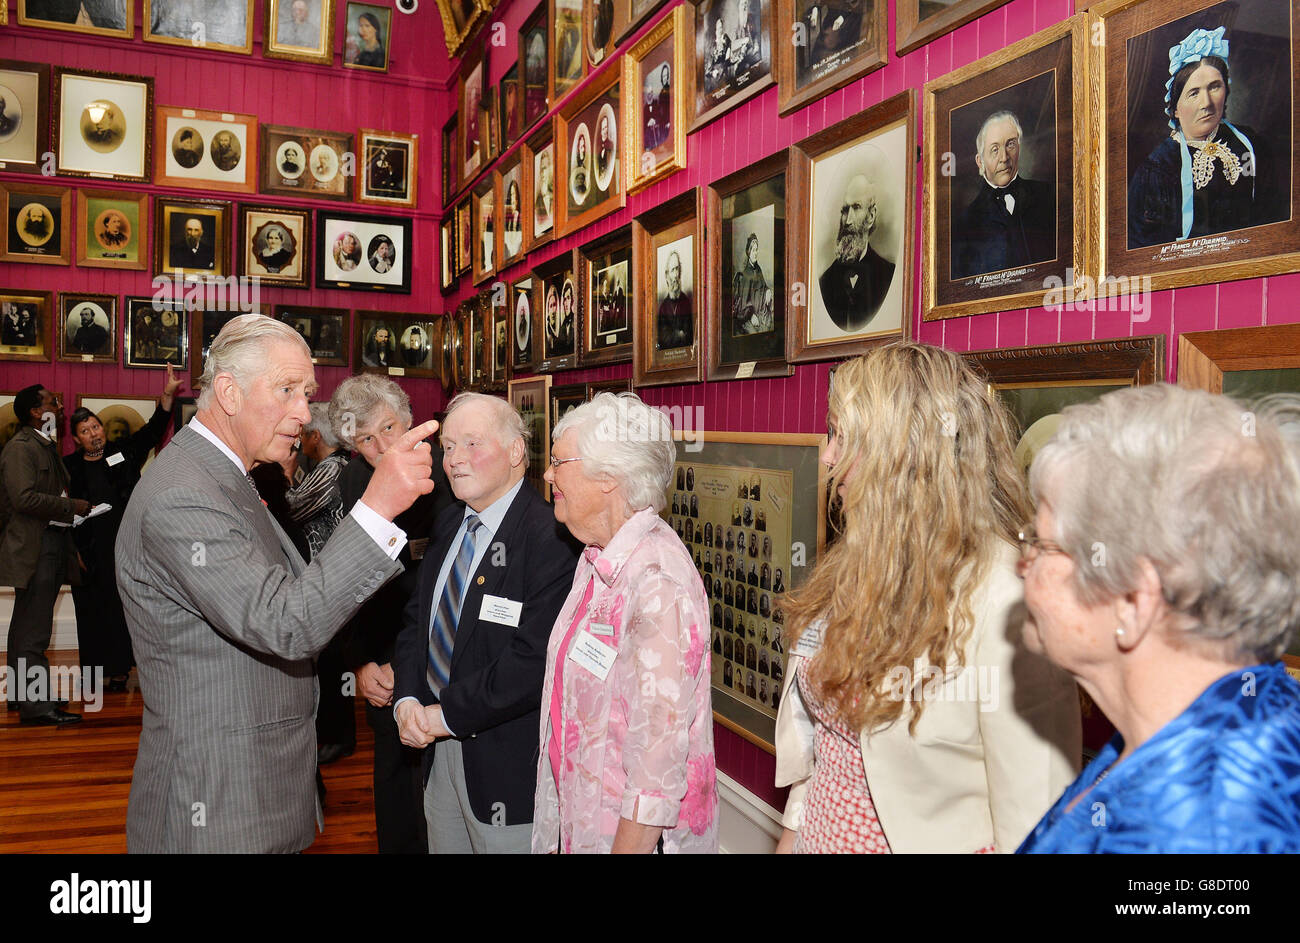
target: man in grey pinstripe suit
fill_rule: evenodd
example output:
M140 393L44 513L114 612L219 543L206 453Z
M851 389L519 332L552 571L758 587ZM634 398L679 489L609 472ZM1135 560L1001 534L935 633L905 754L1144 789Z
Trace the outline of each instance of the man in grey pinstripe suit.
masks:
M320 813L316 803L313 658L365 600L402 569L394 560L407 539L391 519L431 489L431 449L422 440L438 427L433 421L413 429L384 457L363 497L308 566L262 504L246 472L256 463L283 461L305 422L315 383L308 346L289 325L252 313L230 320L212 344L202 379L197 415L147 469L126 510L117 541L117 578L138 663L145 710L126 823L129 852L296 852L311 844Z

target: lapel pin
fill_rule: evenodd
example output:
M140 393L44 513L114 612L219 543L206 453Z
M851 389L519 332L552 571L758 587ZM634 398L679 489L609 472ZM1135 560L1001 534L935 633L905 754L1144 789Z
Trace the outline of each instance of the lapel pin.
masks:
M476 581L478 585L483 585L485 582L485 577L481 575L478 576Z

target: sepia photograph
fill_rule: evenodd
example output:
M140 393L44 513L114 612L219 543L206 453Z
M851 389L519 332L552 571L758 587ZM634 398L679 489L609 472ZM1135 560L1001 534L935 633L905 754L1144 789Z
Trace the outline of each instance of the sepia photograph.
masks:
M375 71L387 71L392 9L387 7L349 1L347 11L343 64L345 68L365 69Z
M228 259L231 204L210 201L192 202L159 197L156 202L155 275L230 275Z
M304 210L249 206L240 206L242 244L240 272L245 275L256 276L264 282L292 287L306 287L310 268L308 255L310 243L310 213Z
M39 362L47 363L51 361L51 343L52 293L0 288L0 360Z
M343 366L348 366L348 310L328 307L285 305L275 305L274 317L292 325L308 344L313 364Z
M619 0L583 0L583 11L584 50L589 68L594 68L604 62L613 53L616 37L622 30L622 21L626 18L620 15Z
M513 287L510 364L514 371L532 370L535 362L533 304L533 277L527 277L515 283Z
M482 135L486 130L481 120L481 116L486 68L486 53L479 56L470 54L462 63L459 81L459 113L462 118L459 129L461 169L460 182L463 186L474 177L482 163L483 149Z
M134 3L129 0L87 0L74 4L61 0L18 0L17 19L18 24L97 35L131 38L134 24L133 15Z
M551 72L549 94L549 102L556 103L586 75L586 64L583 49L582 27L583 23L583 0L547 0L550 4L551 40Z
M156 117L154 156L154 183L165 185L252 193L257 189L256 149L258 124L256 117L159 105Z
M776 0L776 35L799 37L802 41L778 43L777 68L780 114L787 114L840 88L885 65L888 51L887 18L887 0Z
M70 265L72 234L70 226L72 190L65 188L12 181L0 184L0 210L3 214L3 240L0 244L0 261Z
M57 164L60 174L103 177L140 182L147 180L150 172L151 140L153 113L153 78L64 69L57 69L54 82L57 101L54 130Z
M188 0L144 0L143 10L144 40L149 41L217 50L225 52L251 53L253 19L252 0L206 0L201 5Z
M554 143L548 141L544 147L533 155L533 188L532 239L535 240L553 231L554 224L555 202L554 159L555 150Z
M519 36L518 61L522 63L521 76L523 103L523 119L522 130L526 131L548 112L548 85L549 65L547 37L547 0L543 0L525 22Z
M338 200L348 200L351 188L348 176L344 171L345 155L354 154L352 134L270 125L263 125L261 131L261 192L271 194L319 197Z
M385 369L402 365L398 355L397 338L394 331L384 319L362 318L359 312L358 317L360 322L363 341L361 352L362 366Z
M49 65L0 58L0 166L9 172L38 173L40 156L49 151L50 97L50 81L51 69Z
M334 47L334 25L335 13L334 0L266 0L264 21L266 30L263 52L266 57L328 65L332 64Z
M695 96L691 132L698 129L774 83L775 79L772 58L772 0L703 0L695 6L694 40L695 52Z
M63 292L59 296L59 361L115 363L117 358L117 296Z
M134 297L127 297L125 301L124 330L124 366L136 368L165 369L168 364L183 369L189 368L189 325L183 302ZM202 364L201 359L198 366L201 372Z
M534 291L532 301L537 317L541 320L539 372L550 372L577 367L578 339L581 328L581 297L573 252L566 252L542 265L533 274Z
M625 150L631 161L628 171L628 191L635 192L685 166L687 110L690 95L689 8L681 5L666 16L628 50L622 59L624 88L637 91L624 134Z
M148 195L140 193L80 189L78 193L77 220L77 266L142 270L148 269L148 224L149 218Z
M704 297L701 291L700 259L702 250L697 213L698 191L694 188L636 217L633 223L633 268L640 291L633 314L635 321L634 382L637 387L703 380L699 341Z
M632 359L633 330L631 316L635 288L631 265L632 248L631 227L625 226L582 247L578 251L579 268L578 281L583 286L582 309L585 314L582 346L579 353L583 366L627 362Z
M498 263L497 250L497 189L491 174L477 186L472 196L474 230L473 249L473 281L476 285L496 273Z
M359 133L360 155L360 172L358 177L356 198L357 202L395 206L414 206L416 199L416 171L418 164L418 135L361 129Z
M362 289L407 294L411 292L411 267L413 222L410 218L338 213L317 211L316 230L315 286L342 289Z
M524 222L523 191L523 167L519 157L516 153L500 176L502 244L502 268L517 260L523 253Z
M620 148L620 130L618 122L621 97L621 71L609 68L601 79L586 86L560 110L555 119L556 141L564 141L568 157L566 197L560 204L561 215L557 223L556 236L565 235L592 222L625 205L626 195L619 158Z

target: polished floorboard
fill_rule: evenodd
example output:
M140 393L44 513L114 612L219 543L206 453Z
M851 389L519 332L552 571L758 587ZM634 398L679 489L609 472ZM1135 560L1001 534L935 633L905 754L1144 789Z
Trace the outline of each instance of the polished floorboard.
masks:
M141 725L142 699L132 680L128 693L103 694L102 709L68 729L19 725L18 712L5 711L0 704L0 854L27 853L124 853L127 802ZM373 814L372 769L373 734L357 701L357 751L322 770L327 790L324 808L325 827L308 853L375 853L377 849ZM75 652L51 652L54 664L75 664ZM75 704L70 709L77 712L84 706Z

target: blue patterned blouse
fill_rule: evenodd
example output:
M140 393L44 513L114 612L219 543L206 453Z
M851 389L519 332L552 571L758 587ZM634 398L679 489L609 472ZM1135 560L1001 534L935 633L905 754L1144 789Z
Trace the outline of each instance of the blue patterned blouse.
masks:
M1022 853L1300 853L1300 688L1280 663L1247 667L1224 676L1205 690L1188 708L1104 776L1124 747L1118 732L1053 806L1017 850ZM1073 810L1066 811L1072 800L1092 784L1093 788Z

